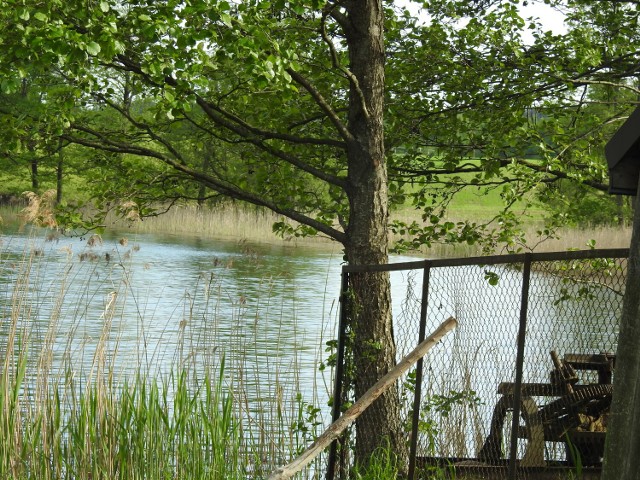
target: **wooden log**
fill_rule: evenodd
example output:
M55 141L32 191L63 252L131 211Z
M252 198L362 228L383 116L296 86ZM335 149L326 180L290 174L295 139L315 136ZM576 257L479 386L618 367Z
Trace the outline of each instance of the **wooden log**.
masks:
M313 444L298 457L287 465L279 467L269 476L267 480L285 480L290 478L301 470L335 440L339 437L342 432L362 414L366 409L370 405L405 373L449 332L457 326L456 318L449 317L428 337L377 382L359 399L319 436Z

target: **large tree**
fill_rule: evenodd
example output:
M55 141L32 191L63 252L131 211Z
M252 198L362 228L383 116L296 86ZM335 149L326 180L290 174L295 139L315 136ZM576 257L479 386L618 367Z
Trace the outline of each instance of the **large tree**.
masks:
M128 195L143 198L143 190L157 187L165 195L184 195L185 178L232 198L263 206L342 243L350 264L378 264L387 262L388 198L383 114L385 81L384 10L380 0L364 0L330 3L318 1L272 2L251 1L233 5L223 0L103 2L50 2L39 3L5 2L3 12L3 44L8 47L2 58L5 93L12 93L26 68L54 69L74 88L79 102L85 102L85 111L61 107L56 116L57 135L65 141L114 154L110 159L134 189ZM356 396L364 391L396 362L391 323L389 280L385 273L356 279L351 287L360 313L354 318L358 349ZM394 446L402 446L398 391L393 388L374 405L357 426L357 456L364 461L385 438ZM212 154L202 144L206 141L231 151L236 162L217 161L224 155L213 155L204 169L201 156ZM123 121L108 124L99 114L100 109L116 112ZM185 139L174 134L180 127L198 133Z
M474 242L483 236L508 241L516 233L517 219L504 210L497 230L471 222L440 223L450 194L462 188L501 188L507 208L537 185L565 179L604 189L603 171L580 154L598 139L583 121L577 88L607 82L626 89L634 88L627 80L638 72L638 32L623 26L637 21L637 11L611 6L586 25L576 20L567 36L545 32L534 20L524 21L512 1L416 1L430 16L412 16L407 10L379 0L250 0L234 3L223 0L116 0L31 2L4 0L1 12L0 95L15 94L27 72L64 78L68 89L64 98L46 98L47 109L32 120L46 121L52 138L95 151L95 171L109 180L95 182L103 202L146 210L153 201L183 198L202 200L202 189L271 209L293 223L280 222L278 229L285 233L320 233L341 243L350 265L387 263L390 202L402 202L410 194L424 221L399 227L412 235L411 246L438 240ZM358 397L395 363L388 276L381 273L353 277L352 286L356 370L355 393ZM398 390L392 388L357 421L357 460L365 461L376 447L387 441L400 452L404 444ZM571 2L572 12L591 8L591 2ZM527 44L521 33L530 26L534 36ZM4 107L0 111L11 118L23 118ZM630 105L619 105L622 114Z

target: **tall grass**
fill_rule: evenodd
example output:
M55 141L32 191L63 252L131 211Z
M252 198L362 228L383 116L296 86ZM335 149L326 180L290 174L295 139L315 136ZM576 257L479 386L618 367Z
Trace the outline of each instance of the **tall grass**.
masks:
M197 235L213 238L245 239L255 242L267 243L320 244L327 244L331 241L320 236L316 237L297 238L293 237L281 238L273 232L273 223L284 220L282 216L278 215L267 209L235 203L229 202L219 204L214 207L199 207L195 205L185 205L175 206L161 216L147 218L141 222L136 222L133 228L136 233L162 233L188 235ZM121 229L130 227L124 220L110 217L107 224Z
M0 253L0 478L17 480L44 479L94 480L99 479L238 479L263 478L278 464L289 460L313 438L314 427L310 421L308 400L297 394L292 402L282 397L285 392L296 391L296 385L264 384L264 398L251 404L246 389L247 383L259 381L238 357L228 359L203 345L201 339L190 338L184 332L192 318L186 317L177 340L176 353L168 369L154 368L154 364L164 353L155 351L132 357L131 352L124 348L118 326L122 311L115 305L126 295L134 295L127 287L127 271L123 273L122 291L115 292L102 310L94 348L88 348L82 334L88 306L68 304L80 300L67 295L70 282L83 281L67 269L56 280L55 285L43 286L42 268L49 268L38 248L26 248L22 258ZM299 477L315 478L322 467L320 459ZM87 284L87 293L80 301L97 301ZM78 361L78 350L90 358L81 365ZM146 338L142 332L139 341L143 350ZM79 316L70 323L64 315Z

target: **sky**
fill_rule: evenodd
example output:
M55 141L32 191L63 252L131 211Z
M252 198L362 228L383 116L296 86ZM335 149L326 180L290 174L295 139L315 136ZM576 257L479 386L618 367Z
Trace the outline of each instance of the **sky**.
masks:
M564 17L562 13L546 4L544 4L542 0L529 0L526 6L522 5L523 1L521 0L519 7L523 18L532 17L536 17L540 19L540 21L544 28L558 34L567 31L563 24ZM419 8L416 4L409 2L405 3L414 14L418 14ZM525 31L524 34L525 41L528 40L527 36L534 38ZM405 0L399 0L401 4Z
M564 16L559 12L548 5L536 2L529 2L527 7L520 5L520 10L523 17L538 17L544 26L555 33L562 33L566 31L563 22Z

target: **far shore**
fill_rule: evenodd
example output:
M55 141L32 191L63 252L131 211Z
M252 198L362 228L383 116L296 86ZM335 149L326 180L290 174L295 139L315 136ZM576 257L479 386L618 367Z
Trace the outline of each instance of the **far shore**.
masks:
M273 223L285 220L283 217L267 210L236 203L227 203L215 208L199 207L195 205L175 206L167 212L155 217L150 217L140 221L130 222L120 218L108 217L105 225L108 230L144 234L165 234L266 244L284 245L294 247L311 247L334 252L341 248L336 242L324 236L298 237L294 236L280 237L273 232ZM628 248L631 236L631 228L627 226L615 226L580 228L565 228L558 233L557 237L538 243L539 238L536 233L540 226L531 224L526 226L530 247L521 251L551 252L573 249L604 248ZM406 255L424 257L463 257L481 255L480 247L464 245L437 245L412 252L406 252ZM0 206L0 232L3 225L15 229L20 223L20 214L22 207L18 205ZM405 217L413 212L405 210L400 214ZM391 242L400 238L390 234ZM494 253L507 253L505 249Z

